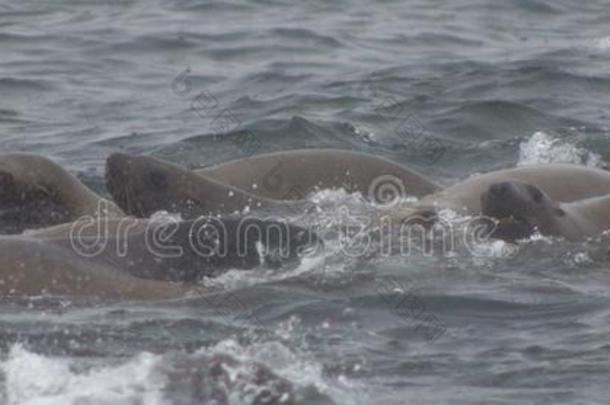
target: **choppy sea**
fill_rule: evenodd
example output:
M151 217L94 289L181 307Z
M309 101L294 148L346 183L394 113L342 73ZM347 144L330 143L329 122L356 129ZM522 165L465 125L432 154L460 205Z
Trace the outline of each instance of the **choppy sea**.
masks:
M422 0L394 1L175 0L0 1L0 151L28 151L49 155L103 194L103 161L112 151L149 154L197 168L262 152L303 148L340 148L383 156L415 168L441 184L450 185L474 173L540 162L569 162L605 168L610 160L610 4L605 0L579 2L564 0ZM520 244L517 254L489 245L487 255L421 255L380 257L360 262L320 256L282 274L229 272L214 282L221 292L212 297L146 302L45 297L0 299L0 404L161 404L261 402L260 391L277 389L255 368L260 365L288 383L292 392L278 400L324 404L476 404L607 403L610 393L610 267L607 236L581 244L539 237ZM338 191L312 196L330 203L347 198ZM227 375L224 380L207 376L218 362Z

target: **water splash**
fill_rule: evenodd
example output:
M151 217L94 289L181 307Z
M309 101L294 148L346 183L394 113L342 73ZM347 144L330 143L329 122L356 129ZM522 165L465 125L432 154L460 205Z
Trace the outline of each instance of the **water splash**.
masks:
M603 162L600 155L555 138L542 131L538 131L531 136L527 141L521 143L518 162L518 166L553 163L566 163L579 164L594 167L601 167Z
M602 37L595 40L593 44L593 47L604 51L610 50L610 36L605 36L607 37Z
M153 372L160 362L161 356L143 352L121 365L89 370L85 372L76 372L71 361L61 358L46 357L29 351L17 344L10 349L7 359L0 366L6 380L6 391L4 400L10 405L41 405L82 403L111 404L145 403L154 405L162 403L160 382Z

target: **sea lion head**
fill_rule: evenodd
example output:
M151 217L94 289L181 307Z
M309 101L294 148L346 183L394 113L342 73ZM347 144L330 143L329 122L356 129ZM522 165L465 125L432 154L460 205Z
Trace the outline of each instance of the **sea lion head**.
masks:
M558 219L565 216L566 212L542 190L536 186L520 181L504 181L492 184L481 196L482 214L498 220L497 226L491 236L507 240L514 240L528 237L537 230L543 234L553 234Z
M190 173L182 167L148 156L136 156L120 153L114 153L107 158L106 165L106 186L113 199L125 213L138 217L148 217L158 211L165 210L175 212L183 212L181 205L189 205L187 179Z
M57 170L56 164L49 160L40 156L24 153L7 153L0 156L0 233L7 234L21 233L25 230L49 226L67 222L71 217L72 213L66 202L59 186L62 180L62 173Z

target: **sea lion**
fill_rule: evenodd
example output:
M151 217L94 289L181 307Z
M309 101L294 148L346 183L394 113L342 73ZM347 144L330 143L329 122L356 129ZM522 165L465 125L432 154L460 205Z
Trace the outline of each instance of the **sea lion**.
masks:
M128 214L146 218L158 210L182 213L185 218L212 213L232 213L240 211L245 207L279 215L300 213L310 210L313 204L303 199L310 193L326 187L342 187L351 192L358 191L378 202L385 203L383 192L390 191L390 198L398 198L406 195L421 196L440 188L416 172L381 158L374 158L368 155L345 151L321 150L319 158L315 149L261 155L193 172L177 165L148 156L132 156L116 152L107 159L106 170L106 185L115 202Z
M482 215L498 219L497 225L491 237L512 240L528 237L536 230L546 236L559 236L571 240L581 240L606 230L610 229L610 194L566 203L557 202L540 188L522 181L503 181L491 185L481 196Z
M570 164L545 164L520 167L502 170L476 175L436 193L427 196L420 200L419 205L424 206L433 206L441 208L449 208L462 213L475 215L481 213L481 196L492 184L504 181L521 181L537 187L546 193L551 199L561 202L569 202L602 195L610 194L610 172L604 170Z
M161 299L185 297L191 292L197 292L196 286L137 278L110 265L79 256L71 250L40 240L18 236L0 236L0 293L4 296L37 296L49 294L56 295L136 299Z
M38 295L45 293L56 294L140 298L179 297L196 288L185 286L230 269L251 269L257 267L275 268L298 263L301 256L318 248L321 243L312 231L277 221L252 218L201 218L193 221L143 220L132 218L98 218L88 217L74 222L14 236L0 236L0 294Z
M106 200L105 211L98 210L102 198L82 184L78 179L54 162L43 156L27 153L9 153L0 155L0 233L7 234L13 234L20 233L27 229L39 228L73 221L83 215L95 215L122 216L125 214L113 203Z
M349 193L359 192L366 198L375 198L372 188L379 179L393 178L398 188L402 188L406 195L419 198L440 190L439 186L414 170L381 157L359 152L330 149L304 149L260 154L196 170L194 172L262 197L280 200L303 199L307 194L320 190L342 188Z
M439 209L450 209L461 215L476 216L483 214L482 205L482 197L494 184L509 181L522 182L538 188L547 195L549 199L557 203L583 202L587 199L610 194L610 172L604 170L569 164L546 164L513 168L476 175L436 193L427 196L414 204L402 204L391 207L383 212L381 217L395 226L401 226L406 222L423 217L428 225L435 224ZM533 231L533 222L523 222L502 218L494 237L502 239L512 240L530 235ZM569 231L545 231L550 234L561 235L571 238ZM585 225L584 229L590 229L595 233L591 227ZM562 223L567 223L567 217ZM571 217L577 217L576 213Z
M167 211L181 214L184 219L195 218L202 215L233 214L255 210L260 213L270 213L277 215L299 214L310 209L311 204L305 201L280 201L258 196L232 186L221 183L204 175L195 173L180 166L151 157L143 156L135 156L119 153L115 153L108 157L106 167L106 185L115 202L129 215L145 218L159 211Z
M431 212L444 208L449 208L466 215L477 215L481 213L481 196L493 183L511 180L527 182L542 189L554 200L561 202L569 202L610 193L610 173L604 170L569 164L548 164L522 167L496 171L471 177L445 189L423 197L418 203L391 204L383 209L382 214L400 222L404 219L419 215L430 216ZM108 188L121 207L128 213L149 215L156 210L166 210L178 212L188 212L195 205L194 213L202 213L198 206L206 202L206 193L209 200L215 200L215 193L220 193L221 199L214 204L221 204L226 200L227 190L220 184L204 176L200 179L188 174L186 170L150 157L132 157L120 154L111 156L107 163L107 178ZM191 198L191 206L183 202L188 199L186 189L198 189L197 198ZM120 169L131 161L134 169L124 170ZM187 176L189 180L185 187L182 179ZM157 180L170 178L172 182ZM157 198L157 189L161 194ZM308 154L316 151L307 151ZM170 183L169 187L164 183Z

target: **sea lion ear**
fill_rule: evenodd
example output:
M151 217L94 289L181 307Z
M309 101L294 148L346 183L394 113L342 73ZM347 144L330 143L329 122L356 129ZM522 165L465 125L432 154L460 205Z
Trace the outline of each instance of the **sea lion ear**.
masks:
M559 216L565 216L566 214L566 212L561 208L557 207L556 209L555 207L555 213Z

